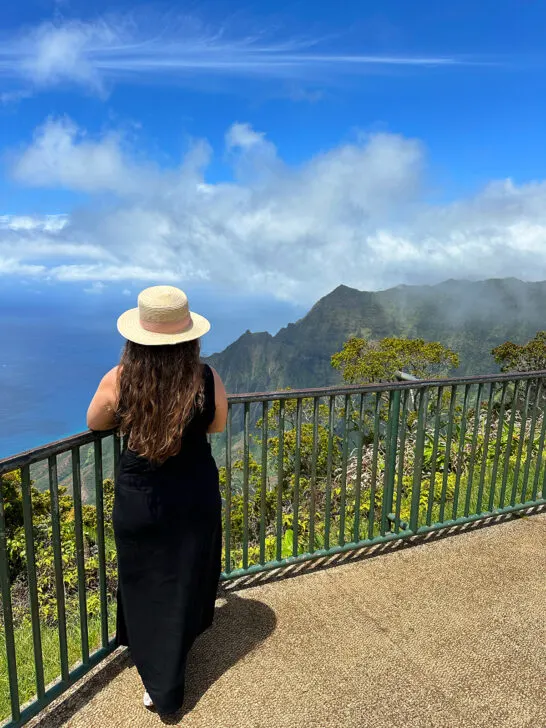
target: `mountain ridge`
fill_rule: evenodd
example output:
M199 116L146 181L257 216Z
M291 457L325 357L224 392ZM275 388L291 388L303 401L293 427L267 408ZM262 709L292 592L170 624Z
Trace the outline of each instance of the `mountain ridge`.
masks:
M297 388L329 385L340 382L340 374L330 366L330 358L351 335L379 339L388 336L401 336L439 341L457 351L461 357L461 365L456 373L482 373L499 371L490 353L492 348L509 339L521 344L533 337L537 331L546 328L546 281L529 283L513 277L470 281L450 279L438 284L417 286L402 285L376 292L362 291L342 284L316 302L302 318L282 328L274 335L268 332L246 332L222 351L209 356L206 360L219 371L229 392L269 391L286 387Z

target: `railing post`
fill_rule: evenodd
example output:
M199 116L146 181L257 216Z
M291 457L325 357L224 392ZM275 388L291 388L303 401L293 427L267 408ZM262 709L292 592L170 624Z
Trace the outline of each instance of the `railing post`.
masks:
M108 608L106 564L105 539L104 496L102 449L102 439L97 437L94 444L94 458L96 513L97 528L96 530L97 540L99 588L100 609L101 623L101 635L102 647L107 648L109 641Z
M396 469L397 447L399 428L400 407L401 401L400 390L396 390L390 394L389 419L387 425L387 437L385 457L385 469L384 486L381 521L381 535L385 534L389 526L389 521L388 517L391 513L393 509Z
M23 506L27 572L33 641L37 698L42 699L45 693L45 685L40 618L38 595L34 537L33 520L32 490L29 466L24 466L21 470L21 483Z
M411 531L415 533L419 525L420 507L420 498L422 479L423 457L424 452L425 433L428 399L428 389L424 388L420 392L418 410L417 432L415 448L415 457L411 505L409 527Z
M309 512L309 553L315 552L315 528L316 506L317 470L318 442L319 430L319 410L320 400L318 396L313 398L313 419L312 452L311 472L310 483Z
M296 411L296 447L294 471L294 488L293 511L293 556L297 556L299 552L299 520L300 487L301 465L301 451L302 429L302 419L303 401L301 398L297 400Z
M266 558L265 549L266 527L266 494L268 480L267 476L268 460L268 401L262 402L262 438L261 483L260 506L260 528L259 532L260 550L260 563L264 565Z
M18 685L16 651L15 642L9 568L6 528L2 488L2 479L0 475L0 591L2 604L3 622L8 670L8 677L11 711L13 721L19 720L20 716L19 689Z
M61 676L64 682L68 682L69 674L68 647L66 619L65 588L63 573L63 563L61 531L61 523L58 484L57 459L55 455L51 455L48 459L52 534L53 560L57 609L57 622L59 642Z
M224 515L225 519L224 536L225 559L224 570L227 575L232 571L231 560L231 485L232 476L231 465L232 455L231 451L232 445L232 406L228 404L228 411L226 427L225 450L225 490Z

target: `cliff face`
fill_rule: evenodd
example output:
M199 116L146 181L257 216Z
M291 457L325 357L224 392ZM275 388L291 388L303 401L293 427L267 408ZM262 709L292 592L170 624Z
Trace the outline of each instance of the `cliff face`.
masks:
M484 373L498 370L490 354L491 349L507 340L523 343L534 336L538 330L546 329L546 282L527 283L514 279L494 279L480 282L450 280L435 286L403 286L379 292L367 292L340 286L316 303L305 317L281 330L274 337L267 333L246 333L222 352L213 355L208 360L221 374L229 392L264 391L287 387L298 388L329 385L339 381L339 374L330 367L330 358L350 336L369 336L378 339L388 336L420 337L441 342L458 352L461 357L460 373Z

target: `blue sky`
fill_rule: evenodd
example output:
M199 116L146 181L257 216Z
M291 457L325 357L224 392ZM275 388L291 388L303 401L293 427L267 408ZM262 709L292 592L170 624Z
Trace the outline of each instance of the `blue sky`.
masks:
M543 34L546 5L532 1L465 2L308 2L110 3L39 0L4 4L0 10L0 106L2 162L0 184L0 276L22 278L37 290L70 286L71 296L127 289L133 295L146 284L167 281L216 296L255 297L284 305L276 324L341 283L371 290L401 283L433 283L448 277L516 276L543 279L546 262L544 195L546 97Z

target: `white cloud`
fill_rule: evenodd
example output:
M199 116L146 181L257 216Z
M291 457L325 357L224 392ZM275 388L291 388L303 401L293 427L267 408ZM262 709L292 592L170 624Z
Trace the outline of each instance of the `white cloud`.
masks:
M247 149L257 145L263 144L265 140L265 134L257 132L247 123L240 123L236 122L229 129L225 136L226 140L226 145L228 149Z
M29 265L22 263L18 260L13 258L3 257L0 256L0 276L5 275L9 275L10 277L21 276L40 276L45 274L47 270L44 266L34 265Z
M24 89L17 89L0 93L0 102L4 105L9 105L14 104L14 105L27 98L29 98L33 95L29 88Z
M110 81L121 80L134 82L153 81L159 77L192 83L196 77L228 76L269 79L308 80L312 76L326 83L328 74L367 73L375 67L442 67L469 63L468 59L463 60L448 56L409 56L352 54L323 49L323 39L283 36L267 37L263 30L242 27L240 15L235 28L234 20L212 27L191 16L174 17L173 12L165 19L139 13L128 16L104 16L92 21L67 20L59 17L53 22L45 22L5 41L0 50L0 74L8 78L30 82L38 89L65 83L75 84L103 95Z
M139 189L138 183L133 177L133 173L144 171L135 169L129 160L125 158L121 148L119 136L110 133L96 142L87 138L70 119L49 120L36 131L34 141L17 160L12 171L16 180L32 186L51 187L60 187L89 192L106 190L125 194ZM148 174L153 175L152 170L147 170Z
M32 231L41 230L49 232L61 231L69 221L68 215L46 215L42 217L7 215L0 215L0 230L25 231L23 230Z
M27 274L67 281L168 282L183 284L193 280L230 288L235 292L260 292L309 304L340 283L372 290L402 283L433 283L451 277L475 278L513 276L531 280L546 279L546 181L517 186L509 180L493 182L475 196L447 204L431 204L425 197L426 152L418 141L391 134L363 136L322 153L294 167L285 163L266 136L245 123L237 123L225 134L236 181L212 183L205 178L212 151L206 142L197 142L178 169L161 170L134 159L121 136L110 134L93 141L69 122L50 120L14 163L16 176L28 184L60 186L111 195L111 205L98 207L92 199L70 217L50 218L0 217L0 271L27 270Z
M100 281L93 281L90 287L84 288L84 292L90 294L102 294L105 288L105 284Z

